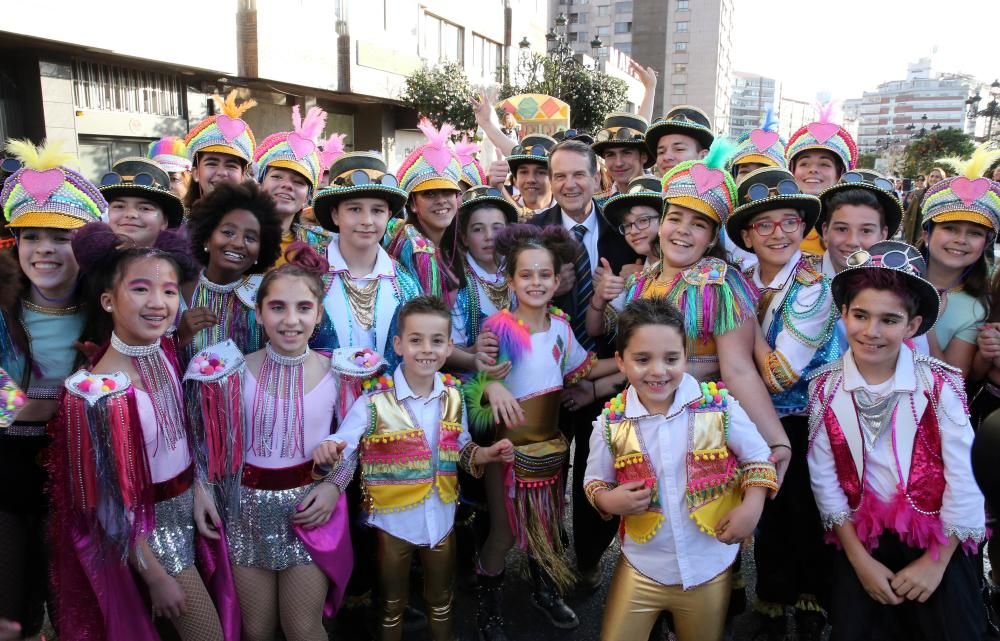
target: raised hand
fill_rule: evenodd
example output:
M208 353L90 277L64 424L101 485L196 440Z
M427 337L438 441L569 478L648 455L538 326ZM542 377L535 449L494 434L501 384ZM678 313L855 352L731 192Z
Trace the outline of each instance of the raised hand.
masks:
M598 269L595 273L594 284L594 292L593 297L605 302L613 300L625 290L625 279L621 276L615 275L613 270L606 258L601 257Z

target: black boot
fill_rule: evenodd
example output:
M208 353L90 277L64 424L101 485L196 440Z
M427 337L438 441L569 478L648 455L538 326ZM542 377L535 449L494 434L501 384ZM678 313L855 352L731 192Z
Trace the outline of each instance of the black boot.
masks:
M820 641L826 626L826 618L822 612L817 611L796 609L795 613L796 633L799 641Z
M504 622L502 612L504 572L495 576L483 575L477 575L476 595L478 608L477 615L477 624L480 641L509 641L503 629Z
M529 560L529 569L533 585L532 600L533 605L546 615L552 625L561 629L572 629L578 627L579 621L575 613L564 601L551 580L534 560Z

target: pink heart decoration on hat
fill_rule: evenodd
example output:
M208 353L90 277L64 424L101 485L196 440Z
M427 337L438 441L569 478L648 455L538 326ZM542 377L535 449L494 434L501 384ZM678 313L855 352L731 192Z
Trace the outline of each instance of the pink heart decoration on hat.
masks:
M820 143L825 143L837 133L841 129L838 125L833 123L815 122L807 125L807 131Z
M750 132L750 139L758 151L763 151L769 148L777 142L779 138L779 134L777 132L765 131L760 129L756 129Z
M424 157L434 170L439 174L443 172L450 162L453 156L451 150L447 147L434 147L428 146L423 153Z
M226 141L231 143L232 141L246 130L247 126L245 122L240 119L232 118L224 114L217 116L216 123Z
M691 167L692 177L699 195L719 186L724 182L724 176L721 170L709 168L703 164L696 164Z
M304 157L315 150L316 146L314 142L292 131L288 136L286 140L291 148L296 159L300 159Z
M22 186L31 196L36 203L45 203L51 196L62 184L65 179L63 172L55 168L43 171L31 170L25 170L20 176L19 181Z
M954 179L950 185L952 192L962 200L965 205L969 205L984 195L989 188L990 184L989 180L985 178L979 178L975 180L970 180L965 177L959 177Z

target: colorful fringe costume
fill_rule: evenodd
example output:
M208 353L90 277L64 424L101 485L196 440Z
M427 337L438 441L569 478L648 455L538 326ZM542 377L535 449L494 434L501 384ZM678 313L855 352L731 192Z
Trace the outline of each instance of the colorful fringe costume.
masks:
M210 282L203 273L200 277L189 304L188 308L205 307L211 310L218 319L218 323L195 334L187 351L190 356L222 341L231 340L242 353L247 354L257 351L263 347L264 335L262 326L257 322L255 306L257 290L264 277L260 274L250 274L235 282L222 285Z

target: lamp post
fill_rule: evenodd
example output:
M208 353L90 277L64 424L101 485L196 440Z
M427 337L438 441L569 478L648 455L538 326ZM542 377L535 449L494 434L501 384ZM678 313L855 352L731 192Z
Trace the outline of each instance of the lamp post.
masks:
M987 122L986 134L984 140L990 140L992 136L993 119L1000 116L1000 80L994 80L989 89L989 95L991 99L983 110L979 110L979 106L982 100L982 98L977 90L976 94L965 101L968 108L968 117L974 120L978 117L984 117L988 119Z

